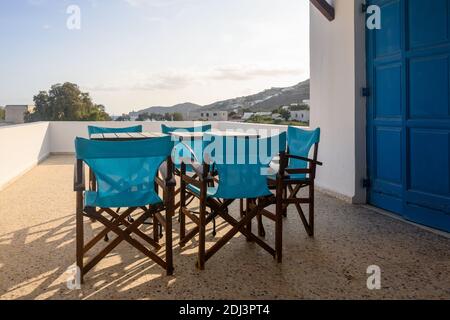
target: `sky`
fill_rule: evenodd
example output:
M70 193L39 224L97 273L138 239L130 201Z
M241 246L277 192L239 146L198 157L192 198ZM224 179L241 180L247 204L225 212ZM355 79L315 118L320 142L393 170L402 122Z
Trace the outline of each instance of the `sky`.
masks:
M32 104L34 95L56 83L71 82L78 84L83 91L89 92L95 103L105 105L107 112L116 115L152 106L168 106L179 103L189 102L205 105L220 100L251 94L273 87L291 86L309 77L309 0L69 0L0 0L0 105L17 104ZM79 17L67 11L70 5L76 5L80 13Z

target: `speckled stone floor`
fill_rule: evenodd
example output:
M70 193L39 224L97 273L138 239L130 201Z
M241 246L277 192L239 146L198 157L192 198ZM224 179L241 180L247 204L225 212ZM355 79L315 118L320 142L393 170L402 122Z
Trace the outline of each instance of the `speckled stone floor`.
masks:
M289 216L284 225L284 263L279 265L259 247L245 241L244 236L237 236L223 249L208 262L206 271L200 272L195 267L196 252L194 243L181 250L177 245L174 250L175 275L166 277L164 271L126 244L121 245L86 276L86 283L81 290L69 290L66 285L67 269L74 264L75 254L74 202L76 197L72 191L73 158L69 156L53 156L15 182L0 193L0 299L355 299L450 299L450 240L412 225L381 215L363 207L353 206L323 194L317 196L317 226L315 239L308 238L295 211L290 210ZM367 290L367 268L371 265L380 266L382 274L381 290ZM101 226L86 221L87 237ZM273 241L273 226L266 221L267 239ZM174 242L178 240L178 225L174 223ZM221 224L219 235L227 229ZM214 238L209 234L208 238L210 246Z

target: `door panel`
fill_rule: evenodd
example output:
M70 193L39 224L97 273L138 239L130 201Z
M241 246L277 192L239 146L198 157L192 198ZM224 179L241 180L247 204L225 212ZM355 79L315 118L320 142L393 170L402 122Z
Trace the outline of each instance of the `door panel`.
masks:
M401 118L402 112L402 94L401 89L402 65L398 63L394 64L376 67L374 76L376 81L375 90L375 110L377 119L396 118Z
M431 0L426 1L422 0L409 0L408 6L409 25L409 38L410 48L414 49L423 46L435 45L447 42L449 39L448 24L449 26L448 4L447 0Z
M450 36L450 0L374 0L369 3L381 6L382 22L382 30L367 31L367 66L368 84L374 94L367 99L368 130L368 173L371 183L368 193L369 202L374 205L389 210L415 222L450 232Z
M397 188L401 188L402 182L402 168L401 143L402 139L401 130L397 128L381 127L376 128L376 170L375 172L377 179L392 184ZM402 192L396 192L396 194L400 196Z
M410 59L409 73L410 118L429 119L449 118L449 56L433 56Z
M395 54L401 52L401 24L399 19L401 10L400 4L400 0L398 0L381 3L384 1L379 1L382 8L383 15L382 16L382 23L383 27L375 36L375 53L376 58L380 58L386 56Z

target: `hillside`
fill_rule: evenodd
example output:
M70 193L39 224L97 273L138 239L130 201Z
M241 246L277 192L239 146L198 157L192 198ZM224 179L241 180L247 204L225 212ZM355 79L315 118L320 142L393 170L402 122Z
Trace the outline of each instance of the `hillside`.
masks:
M249 109L256 112L263 111L271 111L282 105L289 105L293 103L300 103L310 98L310 79L293 86L282 88L271 88L255 94L247 96L220 101L214 103L203 107L197 104L189 103L178 104L171 107L151 107L135 112L130 113L130 115L137 115L145 113L159 113L157 114L174 113L178 112L181 113L192 112L201 109L205 111L231 111L238 108Z
M242 108L249 109L256 112L261 111L271 111L276 108L283 105L288 105L292 103L300 103L310 98L310 81L307 80L291 87L281 88L272 88L253 95L242 97L217 102L210 105L204 106L205 110L212 110L229 111L238 108Z
M131 114L135 114L137 115L147 113L149 114L154 113L158 114L173 113L178 113L191 112L199 109L203 107L201 106L196 104L190 103L181 103L183 104L178 104L170 107L166 107L158 106L148 108L135 112L130 113L131 116Z

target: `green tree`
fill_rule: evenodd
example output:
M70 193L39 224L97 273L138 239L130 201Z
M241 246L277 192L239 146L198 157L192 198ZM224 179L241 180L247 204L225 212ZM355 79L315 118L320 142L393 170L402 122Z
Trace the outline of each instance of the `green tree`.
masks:
M5 111L1 106L0 109L0 120L5 120Z
M293 111L297 111L310 110L310 109L309 105L305 104L299 104L299 105L291 107L292 112Z
M124 115L118 117L116 120L116 121L120 122L129 121L131 120L130 116L126 114L122 114Z
M105 111L104 105L98 105L93 103L88 93L82 92L76 84L70 83L53 85L48 92L44 91L39 92L34 98L35 108L31 113L27 112L24 119L28 122L41 121L107 121L111 119L109 115Z
M137 117L137 121L146 121L152 118L150 116L147 112L145 113L139 114L138 119Z
M286 120L284 121L289 121L291 117L291 115L290 111L285 109L281 109L280 112L281 117L284 119Z
M173 120L176 121L183 121L183 115L180 113L174 113L173 116Z

